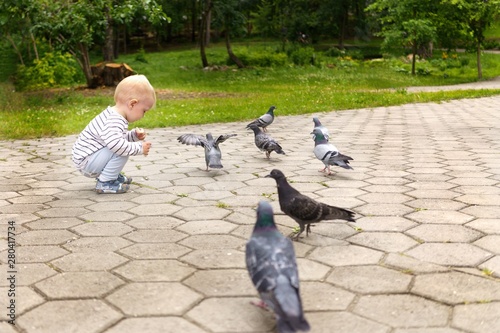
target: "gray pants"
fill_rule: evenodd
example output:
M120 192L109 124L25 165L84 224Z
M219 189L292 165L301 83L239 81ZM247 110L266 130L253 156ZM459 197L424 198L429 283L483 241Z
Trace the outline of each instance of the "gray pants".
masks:
M129 156L121 156L116 154L110 150L106 146L90 156L86 166L82 169L80 171L84 176L92 178L98 178L99 181L103 182L116 180L118 176L124 167L127 161Z

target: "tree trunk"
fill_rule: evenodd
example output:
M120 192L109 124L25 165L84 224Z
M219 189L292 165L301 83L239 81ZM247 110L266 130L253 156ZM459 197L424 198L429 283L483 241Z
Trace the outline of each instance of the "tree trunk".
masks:
M207 45L207 47L210 43L211 25L211 5L209 2L209 6L206 19L206 41L205 45Z
M9 33L8 32L6 36L9 41L13 47L16 53L19 58L20 63L23 65L24 65L24 62L23 57L21 53L17 47L14 41Z
M82 67L86 81L88 87L92 87L93 82L93 78L92 74L88 49L87 45L86 45L82 43L78 43L78 47L80 52L80 56L81 58L79 62L81 67Z
M417 47L417 42L415 41L413 42L412 53L412 69L411 74L414 75L416 74L416 70L415 69L416 65Z
M481 44L478 40L477 47L477 63L478 79L482 79L482 73L481 56Z
M210 10L210 6L211 6L210 0L206 0L206 4L202 11L201 21L200 26L199 34L200 44L200 52L202 63L203 68L208 67L209 65L206 54L205 45L206 47L205 28L207 27L206 20L207 22L208 11Z
M227 51L230 59L236 64L238 68L242 68L246 67L244 65L238 57L233 53L230 42L230 36L228 29L226 29L225 34L225 39Z
M109 14L109 8L106 7L105 10L106 21L105 38L103 50L103 60L106 61L113 61L114 59L114 32L113 21Z

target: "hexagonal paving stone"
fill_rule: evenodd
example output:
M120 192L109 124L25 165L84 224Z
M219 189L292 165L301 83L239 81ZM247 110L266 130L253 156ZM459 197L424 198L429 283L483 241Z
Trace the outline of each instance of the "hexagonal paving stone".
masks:
M354 308L354 312L365 317L384 323L393 327L422 327L443 326L447 324L449 314L450 310L447 306L412 295L370 295L366 296L362 296Z
M40 216L49 218L50 217L71 217L80 216L89 213L90 211L84 208L80 207L61 208L57 207L59 208L52 208L44 210L37 209L38 212L37 212Z
M314 282L302 282L300 286L300 292L303 304L304 311L318 311L341 310L346 310L353 300L355 296L354 294L326 283L318 282Z
M54 299L73 298L85 298L100 297L121 285L125 282L108 272L68 272L56 275L36 284L36 287L39 289L50 298Z
M128 210L132 213L138 216L168 216L173 214L181 209L181 207L171 204L166 203L162 204L143 204Z
M2 309L8 309L9 303L11 299L16 300L15 306L15 311L17 317L26 311L36 306L45 302L45 299L30 288L26 287L16 286L15 291L15 296L11 298L7 296L13 291L10 287L0 287L0 295L4 295L8 297L0 297L0 306ZM9 312L9 310L5 310L5 313L2 319L10 319L7 315Z
M332 238L331 241L335 242L338 240L344 239L356 233L356 231L350 225L343 222L323 221L322 222L313 224L311 226L311 232L309 236L301 236L301 241L306 242L317 234L327 237ZM295 221L291 220L287 215L286 219L289 224L294 227L298 225ZM280 217L275 215L276 219L276 223L280 224ZM289 234L291 230L286 232ZM313 244L316 245L321 245L319 244ZM322 244L323 246L327 244Z
M188 237L188 235L178 231L169 229L161 230L140 230L134 231L128 234L124 237L132 241L139 243L153 243L170 242L174 243L184 238Z
M202 220L200 221L191 221L187 222L180 226L175 229L181 231L182 231L192 235L203 234L228 234L235 229L236 229L237 225L228 222L217 220Z
M456 266L460 267L469 266L475 266L489 258L492 254L470 244L456 243L424 243L408 251L407 254L415 258L425 261L447 266Z
M412 276L400 272L379 266L346 266L344 267L335 267L332 273L328 276L327 281L355 292L364 294L367 293L399 293L407 291L408 287L412 280Z
M496 302L492 303L457 305L454 309L452 320L453 326L475 333L494 332L500 327L500 316L497 315L500 313L500 302Z
M120 222L94 222L90 223L86 223L73 228L72 230L83 236L120 236L125 234L133 230L130 226Z
M220 220L229 215L230 211L226 209L217 207L209 207L202 206L198 207L193 207L183 208L172 215L185 221L194 220L198 220L202 216L206 220Z
M202 269L219 268L246 268L245 261L245 254L239 251L230 249L214 249L212 250L195 250L186 255L181 258L181 260L193 265Z
M361 232L347 239L349 242L387 252L403 252L408 249L418 244L415 240L403 234L390 232Z
M92 212L78 216L83 219L87 222L120 222L128 220L134 217L132 214L124 211L108 211L104 212Z
M194 235L182 240L179 244L195 249L208 249L206 250L215 249L235 249L245 245L246 241L240 238L230 235Z
M313 252L308 255L308 258L314 260L333 266L358 265L377 264L383 255L383 252L377 251L354 245L350 245L346 246L328 246L314 249Z
M355 226L362 229L364 231L397 231L401 232L411 228L418 224L407 219L402 217L382 216L370 216L368 217L363 217L356 220Z
M65 242L74 238L76 239L77 235L66 230L35 230L31 231L25 232L16 237L16 242L22 245L56 245L65 243Z
M64 249L65 248L73 252L112 252L130 245L132 242L126 240L120 237L106 237L105 239L102 237L84 237L71 242L64 245Z
M155 215L150 217L138 217L124 223L138 229L172 229L176 227L181 225L186 222L173 217L167 216L156 217Z
M68 229L72 227L83 223L83 221L76 218L44 218L36 221L25 224L30 227L29 228L37 230L58 229Z
M376 204L367 204L356 208L356 211L363 215L367 216L402 216L409 213L413 211L413 209L409 207L402 204L378 203Z
M105 331L107 333L135 333L140 332L155 333L178 332L201 333L205 333L205 331L186 320L178 317L164 317L162 318L146 317L140 318L128 318L120 322L115 326Z
M488 273L495 277L500 277L500 255L498 255L482 263L479 267L484 273Z
M318 281L322 281L330 269L330 267L316 262L306 258L297 258L297 263L299 276L301 281L315 280Z
M48 332L55 333L86 333L101 332L102 330L120 319L123 316L118 312L99 300L66 300L62 301L54 301L48 302L30 311L18 318L16 322L20 327L33 333L44 333Z
M249 303L256 298L242 297L236 298L210 298L204 300L187 313L187 317L214 332L269 332L275 325L275 321L273 315L269 312L259 308Z
M135 244L119 251L122 253L136 259L174 259L187 253L191 251L191 250L181 245L173 243L141 243L139 244Z
M394 204L397 203L403 203L412 200L412 198L403 194L397 193L369 193L356 197L368 203L380 203L384 204L389 202Z
M114 201L110 202L100 202L84 207L92 211L98 212L119 211L125 211L137 206L138 205L131 202L125 201Z
M452 328L447 327L444 327L440 328L416 328L400 329L396 329L393 333L462 333L462 331L459 331Z
M469 215L459 212L444 210L422 210L407 215L406 217L421 223L430 223L453 224L463 224L470 221L475 218L473 216Z
M422 198L423 199L418 199L410 201L411 202L406 202L406 205L414 207L416 211L425 210L446 210L448 211L459 210L467 206L466 204L449 199Z
M439 272L448 271L448 268L410 257L407 255L399 253L389 253L384 261L384 265L396 268L403 271L410 273L420 273Z
M158 194L154 193L156 194L146 194L140 195L132 199L131 201L135 202L142 205L143 204L153 204L170 203L179 198L175 195L167 193L162 193Z
M417 276L411 291L416 294L421 295L434 300L451 304L468 303L486 301L496 301L500 300L500 284L493 280L459 272L448 272Z
M488 251L496 254L500 254L500 235L488 235L474 242L474 244Z
M197 291L202 293L207 296L249 296L256 295L256 291L246 269L225 269L221 270L206 270L198 271L183 282L186 285Z
M64 271L100 271L109 270L127 261L128 260L124 257L112 252L101 252L98 254L91 252L75 252L67 255L51 262L51 264Z
M469 214L476 217L477 218L494 219L498 218L499 215L500 217L500 206L496 205L498 206L470 206L465 208L460 211L465 214Z
M175 315L181 315L202 298L200 295L180 283L174 282L159 282L157 283L130 283L126 285L106 298L110 302L119 308L127 314L133 316Z
M133 260L113 271L117 273L129 280L136 282L158 282L156 281L169 282L180 281L197 270L187 265L176 260Z
M56 270L50 267L46 264L38 263L26 263L24 264L19 264L17 268L22 273L17 276L16 284L19 286L28 286L58 273ZM0 280L0 286L5 286L9 283L6 279L5 282ZM7 272L7 269L3 270Z
M18 263L42 263L47 262L59 257L63 256L69 252L57 246L21 246L17 248L17 259L16 257Z
M470 227L480 231L487 234L500 234L500 219L477 219L475 220L470 222L465 225L468 227Z
M364 333L386 333L390 332L391 328L382 324L367 319L348 312L315 312L311 313L306 313L306 318L312 327L312 331L315 333L349 332Z
M429 224L425 224L416 227L410 230L406 231L406 233L426 242L471 242L478 238L482 236L482 234L472 229L464 227L460 225Z

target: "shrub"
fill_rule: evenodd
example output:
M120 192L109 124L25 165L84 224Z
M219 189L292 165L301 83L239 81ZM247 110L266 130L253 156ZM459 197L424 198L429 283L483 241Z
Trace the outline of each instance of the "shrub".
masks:
M289 50L288 55L289 59L296 65L300 65L301 66L305 65L310 64L314 65L315 56L315 52L314 48L310 47L299 47L297 48L293 48Z
M16 73L15 84L17 90L36 90L60 86L71 85L79 82L80 78L77 64L73 57L68 53L64 54L57 52L48 52L41 59L33 61L33 65L29 66L19 65Z
M235 52L238 58L242 61L245 66L266 67L281 67L287 65L287 58L286 54L273 51L266 50L260 51L254 51L250 52L247 48L243 48ZM227 65L233 64L232 59L231 61L228 56L226 63Z

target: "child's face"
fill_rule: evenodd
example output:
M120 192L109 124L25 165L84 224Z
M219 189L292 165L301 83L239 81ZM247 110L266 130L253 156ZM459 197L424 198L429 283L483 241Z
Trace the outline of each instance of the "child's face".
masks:
M147 111L151 109L154 104L154 102L152 98L145 98L140 100L134 99L129 101L128 106L127 114L126 115L126 119L130 122L134 122L141 119L145 114Z

